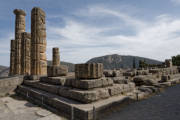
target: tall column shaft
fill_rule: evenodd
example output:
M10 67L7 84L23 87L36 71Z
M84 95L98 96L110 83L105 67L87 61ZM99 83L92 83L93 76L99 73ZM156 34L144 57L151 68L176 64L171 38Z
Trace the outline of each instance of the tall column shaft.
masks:
M55 66L60 66L60 59L59 48L53 48L53 56L52 65Z
M31 34L26 32L23 32L22 35L22 47L21 52L22 50L21 63L21 68L22 66L21 70L21 74L24 75L30 75L31 69L31 57L30 59L31 51Z
M19 9L15 9L14 12L15 16L16 14L15 23L15 44L16 42L15 49L15 74L21 74L21 44L22 38L21 33L24 32L25 32L25 18L26 14L23 10Z
M45 17L45 12L41 9L36 7L32 9L31 14L31 74L34 75L47 75L47 68L46 51L46 34Z
M14 70L15 64L15 40L11 40L11 44L10 55L10 69L9 73L10 77L12 75L14 75L15 70L14 72L15 68Z

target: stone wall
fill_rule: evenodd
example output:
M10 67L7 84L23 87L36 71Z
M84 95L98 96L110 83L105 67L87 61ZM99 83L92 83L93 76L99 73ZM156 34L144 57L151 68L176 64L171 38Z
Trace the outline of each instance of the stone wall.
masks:
M18 85L22 84L23 80L23 76L19 76L17 77L13 77L1 78L0 81L0 97L7 95L14 91L17 87Z

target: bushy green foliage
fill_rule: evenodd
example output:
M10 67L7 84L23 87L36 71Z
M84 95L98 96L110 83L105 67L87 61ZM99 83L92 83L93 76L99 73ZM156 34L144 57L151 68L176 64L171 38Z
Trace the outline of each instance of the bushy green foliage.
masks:
M180 66L180 55L177 55L172 57L172 61L173 65L178 66Z

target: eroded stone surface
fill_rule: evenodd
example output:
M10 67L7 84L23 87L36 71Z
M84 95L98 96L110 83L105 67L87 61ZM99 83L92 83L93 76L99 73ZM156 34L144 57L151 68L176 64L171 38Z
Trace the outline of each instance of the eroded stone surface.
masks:
M15 9L14 12L15 16L16 14L15 23L15 45L16 43L15 48L15 68L14 73L20 75L21 73L21 54L22 54L21 50L22 44L21 46L22 38L22 32L25 32L25 18L26 14L23 10L19 9Z
M24 75L30 75L31 73L31 34L26 32L23 32L22 35L22 46L21 50L22 48L21 52L22 50L21 63L21 74Z
M46 51L46 28L45 23L46 25L45 18L45 12L40 8L35 7L35 8L32 9L31 14L31 74L34 75L47 75L47 68Z
M75 75L77 79L97 79L102 77L103 75L103 64L99 63L90 63L86 64L76 64L75 67Z
M64 118L56 115L51 112L39 107L36 105L30 103L17 96L12 96L14 97L8 97L0 98L0 120L67 120Z

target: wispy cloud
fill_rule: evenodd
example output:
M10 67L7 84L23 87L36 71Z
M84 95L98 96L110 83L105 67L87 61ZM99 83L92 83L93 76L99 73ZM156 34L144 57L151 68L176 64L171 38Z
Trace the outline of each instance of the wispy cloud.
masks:
M133 28L136 28L133 35L126 35L122 33L117 29L120 23L114 24L110 27L103 27L96 24L89 24L79 19L65 19L65 27L52 26L48 26L49 39L54 38L53 42L49 42L50 47L56 46L60 46L62 53L62 59L73 62L84 62L93 57L108 54L118 53L119 54L127 54L136 55L163 60L174 55L179 54L178 49L180 45L180 28L177 26L180 26L180 19L176 18L176 19L170 16L165 14L161 15L155 17L153 22L149 22L133 17L126 13L122 13L121 11L117 11L112 8L110 9L105 7L99 6L91 6L83 13L83 11L75 15L79 17L86 17L95 18L110 17L114 20L114 17L120 21L122 21ZM115 32L118 33L114 35L104 34L108 32ZM128 30L129 28L123 28ZM85 12L88 14L84 14Z

